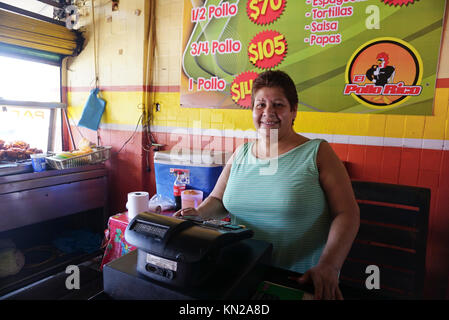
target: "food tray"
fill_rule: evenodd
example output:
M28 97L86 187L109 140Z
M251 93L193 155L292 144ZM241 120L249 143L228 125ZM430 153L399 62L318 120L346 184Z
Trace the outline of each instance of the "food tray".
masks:
M70 158L64 159L58 159L54 156L46 157L46 161L52 168L57 169L65 169L83 166L84 165L100 163L105 161L109 159L110 155L111 146L101 147L93 148L94 151L90 153L77 156L74 156Z

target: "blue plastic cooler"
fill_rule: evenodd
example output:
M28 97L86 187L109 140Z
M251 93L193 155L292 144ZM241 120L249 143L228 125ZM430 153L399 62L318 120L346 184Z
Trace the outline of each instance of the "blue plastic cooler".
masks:
M173 187L176 175L169 173L176 169L188 170L189 183L186 185L186 189L194 189L203 191L203 200L211 193L226 162L232 154L227 152L207 151L208 150L198 151L194 151L190 150L190 153L179 153L168 151L160 151L155 153L154 158L154 162L156 185L156 192L173 200L174 202Z

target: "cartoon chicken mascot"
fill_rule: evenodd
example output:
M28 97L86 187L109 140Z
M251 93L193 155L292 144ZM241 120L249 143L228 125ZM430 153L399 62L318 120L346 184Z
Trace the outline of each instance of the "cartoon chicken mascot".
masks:
M367 70L366 75L369 80L373 82L377 86L382 86L393 81L395 71L395 67L388 65L389 59L389 55L384 52L377 54L377 64L373 65L370 69Z

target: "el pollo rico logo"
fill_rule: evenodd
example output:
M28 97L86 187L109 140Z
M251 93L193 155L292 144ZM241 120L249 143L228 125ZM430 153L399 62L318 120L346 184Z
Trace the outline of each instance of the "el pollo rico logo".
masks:
M345 73L346 81L343 94L352 96L359 102L366 106L377 109L391 109L408 100L413 96L419 96L422 91L421 83L423 71L422 61L417 51L411 45L400 39L392 38L379 38L370 41L364 44L356 50L348 62Z

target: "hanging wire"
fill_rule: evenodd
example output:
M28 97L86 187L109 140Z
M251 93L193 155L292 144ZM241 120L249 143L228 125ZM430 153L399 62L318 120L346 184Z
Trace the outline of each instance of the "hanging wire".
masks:
M71 122L73 127L75 127L78 132L82 138L86 138L84 136L77 125L73 123L73 118L68 109L67 107L66 111L68 115L69 123Z
M131 135L123 144L117 152L116 152L112 154L117 154L121 152L124 147L130 142L135 135L142 120L144 113L142 113L139 117L137 121L136 127ZM79 130L78 126L74 125L73 124L73 121L72 124L72 125L75 127L82 138L85 138L81 131ZM73 119L69 111L67 109L67 112L69 116L69 121ZM138 107L142 104L138 104L137 107L140 108ZM144 147L142 148L146 151L147 151Z
M139 118L137 122L136 126L132 134L124 143L120 149L116 152L113 154L117 154L121 152L124 147L128 144L135 135L139 126L140 123L143 117L143 113L142 113Z
M158 150L152 147L159 147L155 140L151 131L152 111L152 107L154 104L150 103L150 87L152 84L154 75L153 73L154 69L151 64L154 62L155 56L156 38L155 34L156 30L156 14L155 16L156 8L156 1L150 1L149 8L149 23L148 28L146 31L146 37L147 41L146 43L145 70L145 89L144 103L145 107L143 115L144 117L142 121L143 129L144 130L142 142L142 148L145 152L145 157L147 172L151 171L149 158L152 151Z
M93 34L94 58L95 78L95 88L99 88L99 82L98 67L98 63L97 44L96 36L95 17L95 8L94 10L95 5L94 0L91 0L92 6L92 20Z
M90 0L92 1L92 18L93 38L94 59L95 77L95 88L98 89L99 87L99 82L98 65L98 61L97 42L96 37L95 16L95 8L94 10L95 5L94 0ZM97 128L96 132L97 140L97 145L99 146L101 145L99 132ZM101 97L100 93L98 95Z

